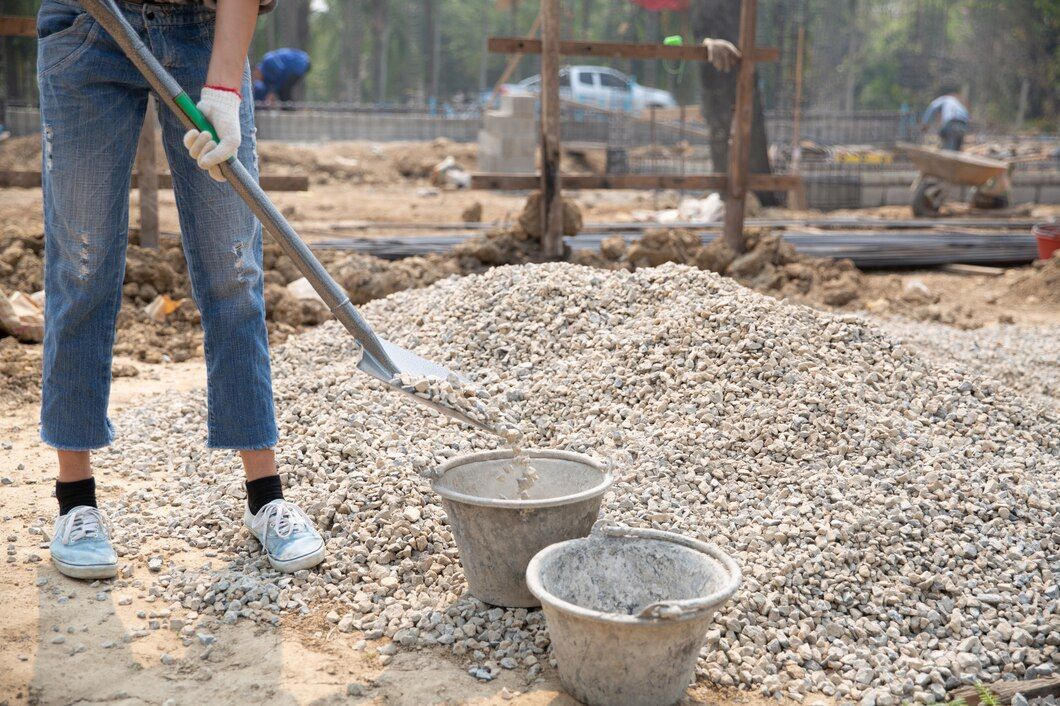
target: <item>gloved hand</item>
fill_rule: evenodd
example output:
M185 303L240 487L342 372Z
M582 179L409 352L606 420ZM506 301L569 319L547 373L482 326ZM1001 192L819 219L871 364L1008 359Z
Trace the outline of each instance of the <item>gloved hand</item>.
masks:
M194 129L188 130L184 137L185 146L201 168L209 170L211 177L218 181L225 181L218 166L236 154L241 142L240 118L239 113L241 97L237 92L208 86L203 88L197 107L210 122L217 134L220 141L215 143L211 134Z
M741 53L736 46L726 40L708 38L703 40L703 45L708 49L708 59L715 69L720 71L727 72L734 68L742 57Z

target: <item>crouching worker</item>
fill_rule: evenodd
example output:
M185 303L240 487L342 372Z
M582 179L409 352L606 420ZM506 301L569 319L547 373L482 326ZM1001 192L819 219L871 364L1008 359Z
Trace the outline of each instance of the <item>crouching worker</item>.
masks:
M66 576L95 579L114 576L118 566L107 519L97 507L90 452L113 442L113 430L107 415L116 319L121 302L127 240L129 188L137 141L136 127L143 123L150 86L116 44L76 0L43 0L38 19L38 65L43 143L46 302L41 423L41 440L57 450L59 514L51 547L52 562ZM239 450L245 472L248 505L243 519L277 570L294 571L320 564L325 544L306 514L284 499L273 450L277 440L263 294L262 230L248 208L222 178L217 167L233 155L256 176L254 135L247 50L259 11L269 10L276 0L123 0L116 5L217 129L219 143L195 130L187 132L171 112L160 111L164 145L171 170L192 291L201 312L208 379L208 447Z
M265 54L261 62L254 68L253 75L254 100L269 103L278 100L282 103L288 103L294 100L294 92L311 68L310 56L304 51L292 48L281 48Z

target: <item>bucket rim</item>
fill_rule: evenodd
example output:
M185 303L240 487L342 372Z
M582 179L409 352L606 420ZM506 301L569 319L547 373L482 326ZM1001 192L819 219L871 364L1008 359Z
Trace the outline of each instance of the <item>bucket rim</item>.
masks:
M490 498L465 494L440 485L448 472L465 465L485 461L513 458L512 451L505 449L477 452L456 457L447 461L440 466L436 475L431 481L431 488L443 498L466 505L504 509L516 509L520 510L549 508L572 504L603 495L614 482L613 474L605 468L603 463L587 455L575 452L551 449L530 448L523 451L530 458L543 458L563 460L582 464L600 472L602 477L598 483L591 487L573 494L547 498L529 500Z
M733 558L714 545L675 533L657 530L613 526L594 529L590 536L563 541L544 548L531 559L526 569L526 584L531 593L545 606L592 621L614 625L662 625L696 619L705 612L714 610L731 598L742 581L742 572ZM542 565L549 556L579 542L591 541L602 537L617 539L646 539L674 543L703 553L718 561L727 573L728 579L719 589L705 596L684 600L662 601L645 606L635 615L602 611L585 607L563 600L545 588L541 580ZM665 611L671 607L678 611Z

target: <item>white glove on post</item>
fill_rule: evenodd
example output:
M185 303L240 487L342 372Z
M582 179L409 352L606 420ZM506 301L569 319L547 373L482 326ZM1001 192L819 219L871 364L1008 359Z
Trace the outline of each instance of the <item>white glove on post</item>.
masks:
M239 111L241 100L240 95L233 91L210 87L204 87L197 106L213 127L221 141L217 144L210 133L192 129L185 134L184 143L192 158L196 160L200 167L209 171L211 177L218 181L225 181L218 166L235 155L241 143L241 135Z
M703 40L703 46L707 47L708 55L708 59L715 69L720 71L727 72L734 68L742 57L741 53L736 46L726 40L708 38Z

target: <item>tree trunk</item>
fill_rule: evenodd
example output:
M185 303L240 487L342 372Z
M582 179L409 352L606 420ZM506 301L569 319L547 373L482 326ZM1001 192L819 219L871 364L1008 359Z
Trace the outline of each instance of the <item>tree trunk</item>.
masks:
M436 37L434 0L422 0L424 17L423 38L423 52L425 64L425 69L423 75L423 91L426 102L429 106L436 95L437 84L435 59L436 61L435 47Z
M479 94L484 93L488 88L488 74L489 62L488 39L490 35L490 12L491 0L483 0L482 15L483 19L481 56L479 70Z
M700 78L703 90L703 113L710 135L710 149L715 172L727 169L730 132L735 101L737 71L720 72L707 62L700 62ZM725 39L737 44L739 37L740 0L695 0L693 7L693 32L697 43L706 38ZM750 154L750 173L771 173L764 113L756 76L754 94ZM756 192L763 205L779 205L779 200L774 192Z
M661 42L660 31L660 19L661 11L646 11L645 22L645 32L646 36L645 41L649 43L657 43ZM644 64L645 83L653 88L658 87L658 68L659 64L658 60L647 60Z
M280 47L292 47L308 52L310 35L309 24L310 4L309 0L288 0L278 4L276 12L278 13L275 24L278 25L278 37ZM297 83L292 93L293 101L304 101L306 84L304 80Z
M389 44L390 25L388 9L388 0L373 0L372 11L372 19L373 39L371 57L371 68L375 99L378 103L385 101L387 92L388 70L387 63Z
M340 43L343 70L346 75L343 81L343 97L350 102L357 103L362 100L361 85L361 63L364 41L364 33L363 18L359 10L359 3L346 1L343 5L343 22L345 33L349 40Z

